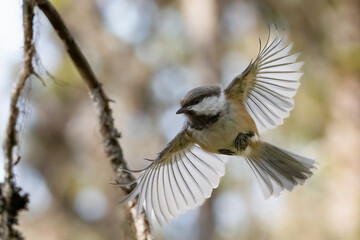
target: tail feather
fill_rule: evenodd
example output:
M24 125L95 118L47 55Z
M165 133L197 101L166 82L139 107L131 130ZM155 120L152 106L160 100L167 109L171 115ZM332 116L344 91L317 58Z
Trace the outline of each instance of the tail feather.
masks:
M277 147L263 141L254 151L253 153L245 158L255 174L262 188L265 198L269 198L271 196L277 196L285 189L289 191L292 191L294 187L300 184L301 186L313 173L314 168L315 170L316 161L295 154Z

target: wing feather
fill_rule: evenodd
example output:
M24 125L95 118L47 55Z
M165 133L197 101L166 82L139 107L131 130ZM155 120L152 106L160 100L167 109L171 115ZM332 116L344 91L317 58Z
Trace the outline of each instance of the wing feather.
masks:
M193 192L191 190L189 186L184 177L184 171L181 171L180 167L179 166L179 157L177 153L174 154L176 154L175 161L175 174L180 186L183 193L187 201L187 207L192 208L195 206L196 202L195 196Z
M163 177L164 189L164 194L166 199L170 214L172 215L172 217L176 218L178 214L178 210L179 212L180 210L177 198L174 198L174 192L171 183L172 180L171 180L169 168L169 164L164 164L164 173Z
M176 189L175 193L174 198L177 199L175 196L179 197L179 198L184 201L180 202L179 208L181 212L185 212L187 208L188 204L188 202L183 192L180 187L179 183L176 177L174 168L175 164L174 162L175 160L173 156L170 161L171 161L171 165L172 175L173 179L169 179L171 184L172 180L175 184L174 185ZM184 204L181 204L182 203Z
M198 185L201 189L202 193L203 194L205 198L209 198L211 194L212 190L212 185L210 181L204 173L191 161L187 155L185 155L186 164L187 164L192 167L188 169L192 170L192 174L197 181L199 181Z
M257 57L245 70L245 71L236 77L234 79L225 90L227 97L244 104L248 112L254 120L260 133L264 132L268 129L274 128L283 123L283 119L289 116L290 112L293 108L294 104L293 98L300 84L299 80L302 75L301 69L303 62L297 61L299 53L290 54L293 44L286 44L287 34L280 34L277 30L274 38L270 37L272 36L270 29L265 46L261 50L261 40L259 53Z
M166 192L165 185L165 167L163 166L161 166L159 170L159 175L158 182L159 180L158 196L160 208L167 223L170 223L171 217L171 212L168 201L168 196L164 193Z
M167 215L163 209L163 205L162 207L160 202L159 195L159 172L160 164L155 166L154 171L155 172L154 174L151 194L152 198L152 202L151 203L153 207L154 214L159 224L161 225L161 216L163 216L167 222Z
M150 173L148 182L146 184L146 190L145 188L146 194L145 203L146 209L145 213L146 213L147 218L151 225L152 221L152 212L153 212L151 192L154 173L156 171L153 171L153 167L149 169Z
M197 206L201 205L204 200L204 195L202 192L202 190L198 182L193 176L186 165L184 164L183 159L183 154L182 154L178 156L182 159L179 162L182 167L182 172L186 173L184 175L185 179L183 180L186 181L188 185L190 190L193 194L195 202L194 208L196 206Z
M145 200L146 188L147 183L149 178L150 172L151 171L148 171L144 173L144 180L142 181L140 180L139 184L136 186L140 186L140 190L138 194L139 195L136 210L137 208L137 216L139 217L143 205Z
M144 207L147 217L150 222L155 219L160 225L164 220L169 223L172 218L176 218L179 212L184 212L188 209L201 205L205 199L210 197L213 190L218 186L220 178L225 172L225 162L216 155L205 152L198 146L193 144L185 128L172 140L158 156L144 171L137 180L138 185L134 189L124 200L130 200L138 196L137 209L138 215Z
M212 187L212 188L216 188L218 186L219 182L218 172L216 171L214 167L200 158L191 151L189 151L190 153L189 157L194 160L191 162L198 167L197 168L201 169L201 171L208 179L209 180Z

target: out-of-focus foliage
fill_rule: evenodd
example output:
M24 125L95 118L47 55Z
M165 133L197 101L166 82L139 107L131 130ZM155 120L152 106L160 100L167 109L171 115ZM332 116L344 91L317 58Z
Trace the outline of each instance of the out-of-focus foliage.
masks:
M339 239L360 240L360 2L356 0L309 1L261 0L251 1L221 0L181 0L177 1L145 0L53 0L111 99L116 125L122 133L121 144L130 168L144 167L147 163L143 158L153 158L181 127L185 119L175 114L180 99L189 89L202 84L226 84L255 58L259 47L258 38L266 39L268 25L274 23L289 30L289 39L295 43L294 49L302 52L301 58L304 62L302 84L295 98L296 103L291 115L281 127L266 134L264 139L300 154L316 158L319 162L318 171L304 186L276 198L264 200L255 178L241 159L230 159L226 175L210 200L202 207L188 212L163 229L154 231L156 239L211 239L215 240L256 239L299 240ZM25 122L22 144L23 158L16 170L19 183L30 195L30 211L21 214L20 229L28 239L84 239L88 240L113 239L125 239L127 229L125 207L116 203L124 197L120 189L111 185L114 176L101 148L95 113L85 87L60 42L43 15L39 13L36 20L37 44L40 60L36 68L46 79L45 68L54 75L54 79L48 78L46 88L34 79L28 99L31 115ZM18 67L15 63L12 76L6 89L10 92L10 82L15 79Z

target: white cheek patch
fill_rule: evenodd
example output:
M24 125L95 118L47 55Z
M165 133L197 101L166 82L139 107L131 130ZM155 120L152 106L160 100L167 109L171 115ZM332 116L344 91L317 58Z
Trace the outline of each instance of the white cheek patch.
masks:
M192 110L202 115L214 115L216 114L223 109L226 103L226 100L224 94L222 93L219 97L217 96L213 96L204 98L201 102L189 108Z

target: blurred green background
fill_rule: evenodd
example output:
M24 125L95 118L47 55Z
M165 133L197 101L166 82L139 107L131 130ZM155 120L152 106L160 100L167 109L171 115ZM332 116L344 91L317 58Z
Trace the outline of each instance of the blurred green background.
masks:
M115 103L111 104L118 129L122 132L121 144L130 168L135 169L146 166L144 157L153 158L181 128L184 118L175 114L182 96L193 87L206 84L227 84L255 58L259 47L258 38L266 39L268 25L275 23L289 32L289 41L294 41L294 50L302 53L301 58L304 62L302 83L295 98L295 109L282 126L265 134L264 139L296 153L318 159L318 169L312 178L291 193L285 192L280 197L264 200L255 176L241 159L230 159L227 165L227 172L212 197L202 207L189 211L162 229L154 230L155 239L184 240L256 240L260 239L279 240L360 240L360 2L356 0L294 0L257 0L253 1L217 0L55 0L51 1L59 11L90 63L108 95ZM46 80L46 88L36 78L27 86L23 106L21 145L22 160L15 169L19 185L31 194L29 211L21 213L19 229L27 239L47 240L70 239L82 240L125 239L129 231L125 206L117 204L124 196L120 189L111 185L114 175L102 149L95 111L82 81L57 36L44 16L38 10L35 22L36 45L39 53L35 68ZM0 10L0 102L0 132L3 136L7 118L11 87L21 67L22 57L21 1L7 1ZM47 77L46 70L55 77Z

